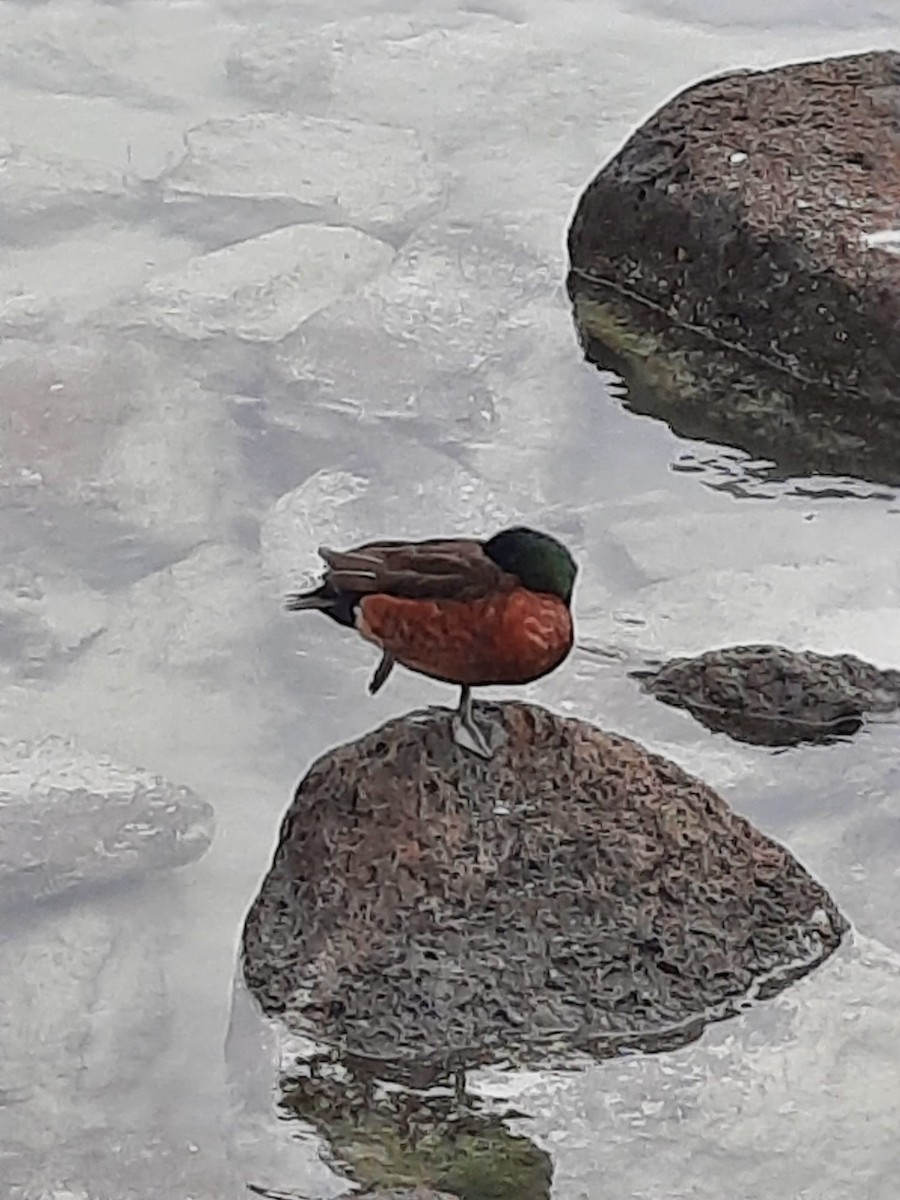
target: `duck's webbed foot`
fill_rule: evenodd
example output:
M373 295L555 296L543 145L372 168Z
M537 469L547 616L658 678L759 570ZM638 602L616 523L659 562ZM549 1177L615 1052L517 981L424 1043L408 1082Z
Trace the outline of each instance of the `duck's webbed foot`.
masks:
M485 759L492 759L493 752L484 731L476 723L472 710L471 688L463 686L459 706L452 718L453 739L460 747Z

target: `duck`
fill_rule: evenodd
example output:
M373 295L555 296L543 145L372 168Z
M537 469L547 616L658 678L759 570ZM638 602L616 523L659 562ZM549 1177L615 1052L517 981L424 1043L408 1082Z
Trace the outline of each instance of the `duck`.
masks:
M473 687L526 684L548 675L565 661L575 641L571 604L578 568L568 548L551 534L517 525L485 538L435 538L421 541L377 540L346 550L318 549L325 566L320 584L311 590L287 595L284 606L290 611L318 611L377 647L382 655L367 688L373 696L384 686L396 665L460 689L459 702L451 722L453 740L462 748L487 760L493 756L489 740L473 714Z

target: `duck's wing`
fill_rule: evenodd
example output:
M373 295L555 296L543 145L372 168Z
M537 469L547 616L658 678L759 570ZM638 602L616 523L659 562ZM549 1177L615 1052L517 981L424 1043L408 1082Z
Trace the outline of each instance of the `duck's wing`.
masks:
M346 551L334 551L324 547L318 551L326 564L325 585L336 592L363 595L378 593L404 598L473 600L497 591L507 591L516 586L517 579L500 568L486 555L480 542L468 539L435 539L421 542L384 541L371 543Z

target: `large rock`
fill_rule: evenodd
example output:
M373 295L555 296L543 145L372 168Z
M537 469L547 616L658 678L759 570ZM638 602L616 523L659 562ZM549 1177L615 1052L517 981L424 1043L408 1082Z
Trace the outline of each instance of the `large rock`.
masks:
M866 405L853 389L825 393L821 383L801 381L778 366L755 359L724 342L713 342L704 332L673 323L669 314L613 287L588 281L572 272L568 282L576 328L586 359L603 371L615 371L626 383L625 403L631 411L662 419L679 437L737 447L750 457L728 456L729 477L737 477L744 488L792 477L853 477L873 484L900 485L900 422L889 405ZM831 480L818 486L837 486ZM846 493L847 482L837 485Z
M493 723L502 747L488 765L452 745L447 712L431 711L396 720L319 760L303 780L282 826L280 845L243 931L245 979L266 1011L279 1016L292 1030L334 1042L359 1060L453 1065L502 1055L522 1058L580 1047L604 1055L624 1045L657 1048L697 1037L706 1022L731 1012L751 988L771 994L824 959L838 946L846 924L826 893L787 852L733 813L710 788L633 742L527 704L479 705L481 719Z
M769 745L790 745L805 742L826 742L858 731L866 713L890 713L900 707L900 670L882 670L850 654L824 655L809 651L792 651L780 646L756 645L721 648L690 658L676 658L654 669L634 671L647 691L665 703L684 708L711 730L724 732L741 741Z
M900 267L896 199L900 185L900 54L876 52L756 73L740 72L692 86L663 107L635 133L583 194L568 235L571 265L576 275L611 286L663 312L670 322L699 329L720 344L739 349L799 379L852 394L896 418L900 352Z

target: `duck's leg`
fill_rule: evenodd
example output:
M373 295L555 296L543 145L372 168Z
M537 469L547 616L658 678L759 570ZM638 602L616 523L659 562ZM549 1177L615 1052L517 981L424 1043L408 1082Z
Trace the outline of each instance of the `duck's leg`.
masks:
M471 688L467 686L462 686L459 705L452 719L452 725L454 741L463 748L483 758L488 759L492 758L492 750L483 732L476 723L472 711L472 703Z
M375 695L386 682L394 666L396 661L392 654L385 650L379 663L369 683L368 688L370 694Z

